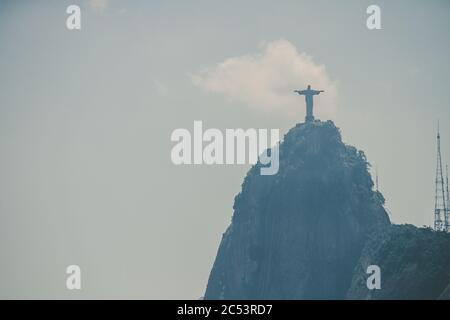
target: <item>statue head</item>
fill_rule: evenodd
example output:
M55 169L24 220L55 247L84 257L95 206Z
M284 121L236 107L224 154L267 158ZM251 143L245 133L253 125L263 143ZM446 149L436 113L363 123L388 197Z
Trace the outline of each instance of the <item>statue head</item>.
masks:
M309 91L311 89L311 85L308 85L307 88Z

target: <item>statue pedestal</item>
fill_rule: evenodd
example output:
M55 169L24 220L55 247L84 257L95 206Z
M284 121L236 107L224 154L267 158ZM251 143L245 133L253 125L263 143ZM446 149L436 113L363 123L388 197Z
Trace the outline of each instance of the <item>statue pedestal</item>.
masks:
M305 119L305 123L312 122L314 121L314 116L306 116Z

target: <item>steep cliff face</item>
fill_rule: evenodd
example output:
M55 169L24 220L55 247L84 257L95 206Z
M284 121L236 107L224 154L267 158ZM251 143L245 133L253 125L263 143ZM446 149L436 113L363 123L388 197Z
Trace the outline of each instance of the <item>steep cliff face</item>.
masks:
M347 295L347 299L450 299L450 235L442 232L434 232L430 229L418 228L411 225L394 225L380 232L372 234L366 243L354 272L352 283ZM368 264L375 264L379 266L381 271L381 290L368 290L366 284L367 275L366 271Z
M222 239L215 262L210 275L205 295L205 299L344 299L352 281L353 273L368 235L373 232L380 232L389 227L390 221L382 205L384 200L381 194L373 191L373 183L367 169L368 164L363 153L343 143L339 131L331 121L325 122L316 121L308 124L299 124L288 132L279 147L280 155L280 169L277 175L261 177L258 163L250 170L243 184L241 193L236 196L232 221Z

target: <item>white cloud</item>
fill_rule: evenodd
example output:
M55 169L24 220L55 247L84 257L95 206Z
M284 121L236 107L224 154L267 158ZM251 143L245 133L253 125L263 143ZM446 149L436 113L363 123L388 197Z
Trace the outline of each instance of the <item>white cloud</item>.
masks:
M109 0L90 0L89 2L91 7L96 10L103 11L108 5Z
M318 65L314 63L311 56L298 51L294 45L288 41L282 39L262 45L262 51L254 55L247 55L229 58L212 67L191 76L193 83L197 86L209 92L224 94L232 100L242 103L257 110L261 110L289 115L305 113L305 104L304 97L296 94L292 90L305 89L309 83L313 89L326 90L320 95L315 97L314 113L319 116L330 116L336 109L336 100L337 92L335 84L331 81L324 65Z

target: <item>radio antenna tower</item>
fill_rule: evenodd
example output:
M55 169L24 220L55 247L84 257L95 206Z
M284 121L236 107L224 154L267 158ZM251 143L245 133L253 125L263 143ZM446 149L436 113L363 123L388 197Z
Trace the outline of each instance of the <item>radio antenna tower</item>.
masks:
M437 142L437 164L436 169L435 192L435 199L434 222L434 231L445 231L448 227L448 212L446 208L446 201L442 163L441 155L440 142L439 122L438 121ZM444 217L445 221L442 220Z
M448 169L448 165L446 165L446 204L445 223L445 230L446 232L450 232L450 197L449 186Z

